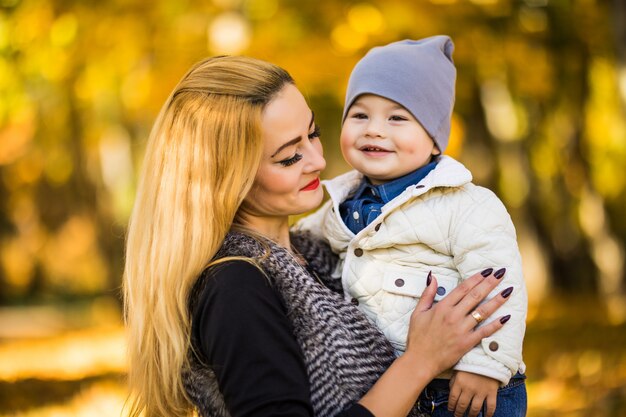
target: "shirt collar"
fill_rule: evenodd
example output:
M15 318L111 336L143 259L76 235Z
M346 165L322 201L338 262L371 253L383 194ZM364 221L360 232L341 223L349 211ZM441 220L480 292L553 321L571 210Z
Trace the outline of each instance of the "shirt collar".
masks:
M352 199L357 199L363 196L378 196L385 204L392 200L403 192L408 187L416 184L424 178L431 170L435 168L437 161L433 161L422 167L403 176L382 184L376 185L371 184L369 180L365 177L363 178Z

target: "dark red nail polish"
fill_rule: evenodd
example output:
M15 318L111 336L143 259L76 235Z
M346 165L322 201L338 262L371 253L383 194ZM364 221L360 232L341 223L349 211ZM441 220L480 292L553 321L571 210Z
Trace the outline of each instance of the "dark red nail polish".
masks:
M504 323L508 322L511 317L511 315L507 315L500 318L501 325L502 324L506 324Z
M489 276L493 271L493 268L488 268L484 270L481 273L482 276L485 277Z
M501 268L494 273L494 277L498 278L496 279L501 279L504 275L506 271L506 268Z
M427 286L429 286L432 281L432 271L429 271L427 278Z
M508 298L511 294L513 291L513 287L509 287L507 288L501 292L502 297L504 298Z

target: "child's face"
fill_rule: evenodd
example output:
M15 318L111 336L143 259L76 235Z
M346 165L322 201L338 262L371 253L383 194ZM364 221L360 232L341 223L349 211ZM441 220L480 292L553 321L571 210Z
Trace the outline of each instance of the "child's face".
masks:
M370 94L360 95L349 110L342 128L341 137L341 149L344 157L351 166L368 177L373 184L383 183L405 175L427 164L432 156L440 153L433 141L417 120L404 107L393 101L382 97Z

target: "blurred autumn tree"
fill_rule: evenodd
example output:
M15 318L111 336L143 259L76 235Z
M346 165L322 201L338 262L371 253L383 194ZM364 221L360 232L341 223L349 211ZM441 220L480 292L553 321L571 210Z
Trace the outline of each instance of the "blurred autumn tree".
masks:
M458 67L457 98L450 153L465 162L474 173L476 182L492 188L504 200L517 226L531 296L535 302L550 291L577 292L599 297L610 318L624 321L624 260L626 189L626 6L622 0L428 0L312 1L290 0L220 0L193 2L187 0L125 1L0 0L0 304L117 292L122 274L124 229L132 204L137 169L150 126L172 87L192 63L210 54L242 53L279 63L294 75L322 123L330 176L348 169L339 152L337 142L343 93L351 67L370 47L400 39L447 33L456 41L455 61Z

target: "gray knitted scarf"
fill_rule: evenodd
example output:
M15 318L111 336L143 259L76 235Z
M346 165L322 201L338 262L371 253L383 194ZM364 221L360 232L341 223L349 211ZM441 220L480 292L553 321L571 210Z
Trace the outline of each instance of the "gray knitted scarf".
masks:
M295 337L303 353L311 388L311 401L316 416L334 416L362 397L391 363L395 357L393 348L378 329L370 322L358 308L343 298L338 280L329 277L337 261L336 257L325 244L306 235L292 235L292 244L305 258L315 274L311 274L285 249L269 241L261 242L245 234L232 232L226 238L216 258L231 256L243 256L255 259L267 275L286 306ZM225 417L230 416L218 387L214 371L198 353L190 355L190 369L183 373L183 381L187 392L202 417ZM209 275L204 272L192 292L190 303L192 309ZM192 348L199 345L192 339Z

